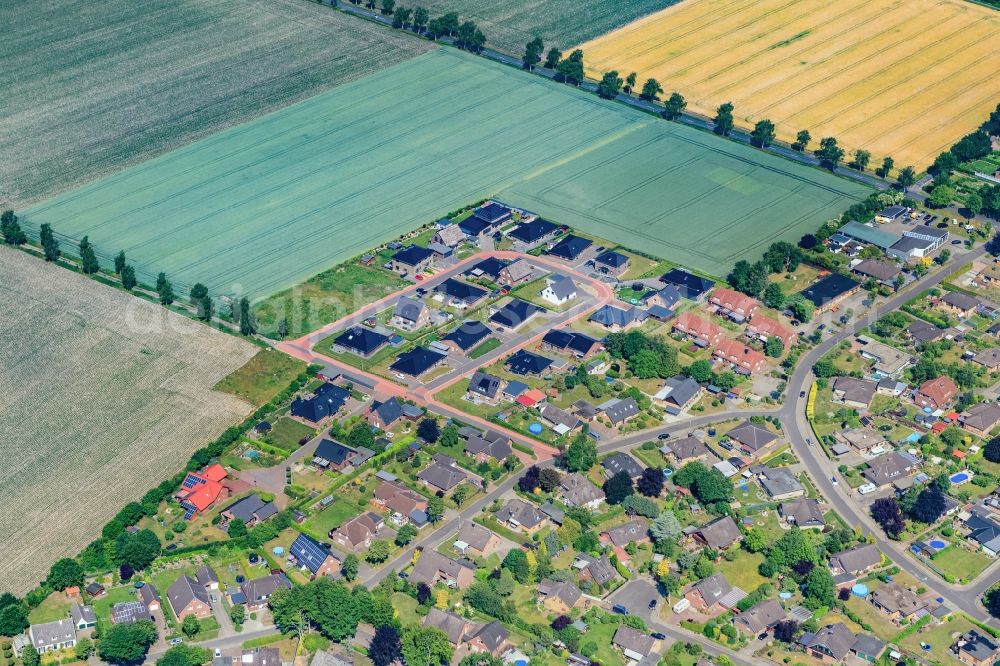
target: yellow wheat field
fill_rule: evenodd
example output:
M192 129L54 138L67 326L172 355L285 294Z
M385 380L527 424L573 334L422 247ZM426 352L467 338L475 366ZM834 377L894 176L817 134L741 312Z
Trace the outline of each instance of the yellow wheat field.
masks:
M657 79L666 91L678 90L687 98L689 110L711 116L719 104L732 101L738 125L749 127L764 117L774 122L780 139L793 140L797 131L808 128L814 140L832 135L849 151L860 147L872 152L874 162L889 154L898 165L926 166L963 135L975 129L1000 101L1000 12L957 0L726 0L687 0L581 45L590 75L599 78L604 71L637 72L640 86L649 76Z

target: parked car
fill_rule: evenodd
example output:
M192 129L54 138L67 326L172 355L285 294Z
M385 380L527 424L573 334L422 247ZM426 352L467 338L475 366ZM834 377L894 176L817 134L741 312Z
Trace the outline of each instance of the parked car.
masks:
M180 638L175 638L170 641L169 640L169 645L173 646L181 644L184 641Z
M650 634L654 639L661 640L666 640L666 635L661 632L654 632Z
M670 434L668 433L660 433L657 438L660 440L666 440L670 438Z
M615 604L612 609L614 613L625 615L629 614L628 608L621 604Z
M806 393L803 389L801 392L800 390L799 396L800 398L804 398L806 394Z
M651 610L655 609L657 606L657 599L653 598L655 599L651 599L648 605L648 609Z

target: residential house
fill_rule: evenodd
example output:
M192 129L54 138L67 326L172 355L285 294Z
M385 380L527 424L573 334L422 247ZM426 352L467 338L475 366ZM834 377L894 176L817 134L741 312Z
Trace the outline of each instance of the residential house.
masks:
M964 523L968 539L979 546L982 551L991 557L997 557L1000 553L1000 525L987 511L977 508L973 508Z
M688 337L697 345L703 347L715 347L723 337L723 331L721 327L705 319L698 316L691 311L687 311L680 314L674 321L672 327L674 331L679 331Z
M673 309L682 298L681 290L674 285L670 285L658 290L652 290L644 294L640 300L641 305L647 309L651 317L653 309L658 309L671 313Z
M747 420L734 428L727 433L728 438L746 455L752 457L758 457L771 449L778 440L778 436L765 428L757 425Z
M572 566L579 572L579 578L581 582L591 582L600 587L605 586L619 576L607 555L598 557L582 552L577 554Z
M467 636L466 641L469 650L474 653L479 652L484 652L496 657L505 652L509 645L508 639L509 633L505 626L497 621L492 621L478 628L471 636Z
M466 239L466 235L457 224L450 224L438 230L433 237L433 243L440 244L451 248L455 248L462 244Z
M402 403L395 396L384 402L375 401L373 402L367 418L369 425L383 430L387 430L393 426L403 415Z
M777 623L783 621L786 616L785 611L778 602L772 599L764 599L732 619L734 626L752 639L760 634L770 632Z
M448 558L434 550L425 548L421 553L411 572L409 580L412 584L424 583L430 586L440 583L446 584L450 587L465 588L473 582L475 570L474 566L469 563Z
M798 499L780 504L778 508L779 513L787 523L795 525L802 529L823 529L826 525L824 515L817 500L811 498L799 497Z
M427 613L422 624L426 627L432 627L441 631L448 637L448 641L456 647L462 643L468 633L475 627L474 623L451 612L434 607Z
M597 272L615 277L620 278L628 271L629 265L629 257L619 252L609 250L600 254L595 258L594 263Z
M414 245L410 245L394 253L389 263L389 269L402 276L413 275L421 273L431 266L433 258L433 251L427 248L421 247Z
M586 250L593 244L590 240L572 234L568 234L552 247L548 249L547 254L568 261L574 261Z
M891 451L868 461L867 466L863 473L864 478L878 487L889 485L909 476L917 471L919 467L919 461L908 453L900 451Z
M202 513L206 511L218 501L227 498L229 494L229 490L223 481L229 475L222 466L216 463L208 466L200 472L188 472L181 485L181 489L174 495L185 512L183 518L187 520L197 513Z
M919 387L914 395L914 403L922 408L928 408L933 411L945 409L959 393L959 389L953 380L948 375L943 375L926 381Z
M406 296L401 296L397 301L390 323L392 327L408 332L420 329L430 323L430 311L423 301Z
M711 614L723 608L733 608L740 598L745 597L745 592L741 596L732 594L739 589L734 588L722 573L716 573L693 584L684 596L697 611Z
M869 634L862 633L857 635L854 643L851 648L851 652L858 658L872 664L876 662L882 655L885 651L887 647L886 643L875 637Z
M800 637L799 641L809 655L825 663L834 663L842 661L849 653L856 640L856 636L842 623L825 625L813 634L808 632Z
M588 321L601 326L611 332L617 332L627 330L639 325L646 319L646 312L637 307L621 308L607 304L597 310L589 317Z
M435 456L431 464L418 473L417 477L425 486L448 493L455 487L469 478L468 474L459 467L453 458L440 454Z
M523 376L534 375L540 375L546 371L552 364L553 360L526 350L520 349L513 354L507 359L506 364L510 372Z
M1000 347L994 347L978 352L972 359L973 362L983 366L991 372L995 372L1000 369Z
M585 359L603 347L602 342L590 336L568 329L550 329L543 337L539 348L543 350L559 353L568 353L579 359Z
M356 552L370 547L378 532L384 525L382 517L375 513L368 511L345 522L335 530L331 530L329 535L333 542L342 549Z
M624 424L640 414L640 410L638 404L633 397L622 399L615 399L602 404L602 410L605 417L611 421L612 425L617 426Z
M631 456L623 452L618 452L609 456L602 461L601 465L604 469L604 474L609 478L614 476L619 473L623 472L629 475L633 480L638 478L642 475L644 468Z
M28 637L32 645L39 654L70 648L76 646L76 635L73 622L67 618L51 622L31 625L28 630Z
M547 402L542 405L540 409L540 415L550 426L555 433L559 435L563 435L572 432L582 424L578 416L560 408L553 404Z
M189 615L202 619L212 615L212 610L209 592L204 586L189 576L181 575L167 590L168 602L175 617L180 622Z
M836 308L860 289L860 282L836 273L832 273L814 283L800 293L815 306L817 314Z
M829 567L833 575L847 574L858 576L873 569L882 563L882 554L874 544L861 544L834 554L829 557Z
M633 628L625 624L620 624L614 634L612 644L622 650L623 654L631 661L640 661L646 659L652 654L656 641L653 637L646 633Z
M217 591L219 588L219 580L217 575L211 567L207 565L204 565L196 571L195 576L196 582L208 591Z
M695 301L699 300L715 285L712 281L701 277L679 268L673 268L658 279L667 286L674 286L679 289L683 298Z
M703 388L699 383L689 377L677 375L666 380L663 387L653 396L653 400L659 405L663 406L666 412L673 415L680 415L696 403L702 394Z
M228 523L235 519L243 520L247 527L252 527L277 514L278 510L274 502L266 502L255 493L235 502L222 510L221 515L224 522Z
M709 302L717 307L724 316L737 322L743 322L750 319L760 306L759 301L743 293L724 287L717 287L709 297Z
M1000 424L1000 405L992 401L977 404L968 409L966 413L960 417L963 428L976 435L983 438L988 438L995 427Z
M557 275L547 279L545 288L540 292L540 296L545 300L555 305L563 305L576 298L578 294L576 285L570 277L562 275Z
M803 496L805 492L803 487L794 474L787 469L782 467L775 468L763 466L757 475L761 486L772 501L780 501Z
M132 624L140 620L153 621L154 618L149 607L142 601L133 600L113 604L110 613L110 618L113 624Z
M96 626L97 622L96 615L92 606L79 604L72 604L70 611L70 616L76 631L82 631Z
M312 459L311 464L318 469L325 470L344 471L348 466L348 459L357 451L337 441L323 438L317 446Z
M329 417L336 415L350 397L350 392L345 388L325 381L314 392L312 396L306 399L298 397L293 401L290 410L292 416L306 421L312 424L317 424Z
M547 611L560 615L568 615L575 608L582 598L582 593L578 587L571 582L563 581L543 580L538 584L537 589L539 600Z
M150 582L145 582L137 591L139 601L146 606L149 611L158 611L161 607L161 600L157 590L154 584Z
M852 268L853 272L865 279L873 279L883 285L890 286L894 286L894 281L901 272L899 268L895 263L874 259L865 259L857 264Z
M511 330L516 330L534 316L544 311L544 309L520 299L514 298L507 304L495 312L488 320L494 323Z
M390 341L388 336L363 326L353 326L341 333L334 341L334 351L341 352L348 352L366 358L370 358Z
M833 396L848 406L857 409L867 409L875 395L877 388L877 383L852 377L839 376L834 379L832 386Z
M470 378L466 395L466 399L476 404L487 404L494 405L499 402L500 392L502 381L499 377L477 370Z
M898 378L906 367L914 363L914 358L910 355L874 339L868 336L858 336L857 340L859 344L858 353L862 358L873 361L872 370L877 376L884 377Z
M951 647L951 651L957 656L959 660L971 666L993 666L1000 655L1000 644L995 638L975 629L973 629L961 636Z
M583 474L578 472L564 475L560 482L560 497L566 505L572 507L582 507L593 511L598 509L605 499L605 494L602 489L595 485Z
M533 246L541 242L554 234L559 226L542 218L536 218L521 224L508 234L510 238L529 246Z
M289 550L289 554L294 560L297 566L307 569L311 573L313 578L333 576L339 573L341 566L341 561L331 550L311 537L303 533L298 535Z
M446 300L448 305L460 309L466 309L474 307L485 299L489 292L484 289L454 278L449 278L434 287L434 292L443 296Z
M960 291L946 291L940 300L941 307L947 311L963 319L967 319L973 315L980 304L979 299Z
M246 580L241 586L241 590L248 611L253 612L263 609L274 592L280 589L292 589L292 584L284 573L275 573L259 578Z
M731 516L722 516L692 531L691 536L696 542L716 550L725 550L742 539L742 533Z
M497 512L496 517L499 522L508 526L513 529L524 531L529 534L533 534L546 525L548 521L547 515L534 505L523 500L515 498L510 500Z
M480 321L476 320L468 320L459 325L459 327L446 335L441 339L441 343L445 345L453 352L466 353L475 347L492 334L492 330Z
M534 271L533 265L527 259L517 259L501 269L498 278L498 282L502 285L512 287L530 281Z
M471 522L466 522L459 531L454 546L464 555L472 555L478 557L487 557L497 550L501 543L500 537L484 526Z
M447 359L447 354L422 346L418 346L410 350L402 353L397 358L390 366L390 370L398 375L405 375L416 378L421 376Z
M511 440L506 434L490 430L483 433L472 434L466 438L465 447L465 452L475 459L477 463L490 462L501 462L507 459L512 453Z
M392 512L392 519L396 524L401 525L408 523L411 515L415 512L426 512L428 503L425 497L395 480L389 481L381 480L376 488L372 501L379 508Z
M937 327L923 320L918 319L912 323L906 328L906 332L911 340L919 344L933 342L941 338L944 334L944 330Z
M887 615L893 620L898 622L904 620L908 623L916 620L919 612L924 610L927 604L914 593L896 582L892 582L871 591L870 600L873 605Z
M761 352L753 349L737 341L722 337L713 349L713 357L724 364L729 366L738 374L750 376L767 370L767 357Z
M705 462L713 457L711 450L697 437L689 435L680 439L669 441L659 449L671 464L678 469L689 462L698 461Z
M496 202L489 202L478 209L474 211L472 215L457 224L469 238L477 238L504 224L512 219L512 210L506 206Z
M869 427L864 427L836 431L834 434L835 439L840 442L851 447L860 454L866 455L871 453L880 447L884 447L887 443L883 436L877 431Z
M627 522L618 526L604 530L600 534L600 541L605 544L611 544L622 548L629 543L643 544L649 542L650 538L648 533L649 527L648 521L642 518L635 518Z
M794 345L797 341L797 333L790 327L764 315L756 313L748 324L745 330L746 335L753 339L758 339L764 342L771 338L778 338L782 343L784 348L788 349Z

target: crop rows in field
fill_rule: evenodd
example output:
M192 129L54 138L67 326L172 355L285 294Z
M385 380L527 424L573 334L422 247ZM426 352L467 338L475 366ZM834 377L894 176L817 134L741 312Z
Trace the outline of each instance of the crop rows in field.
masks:
M489 44L516 55L520 55L526 43L536 36L542 37L547 47L554 46L562 49L616 29L648 14L662 10L679 0L546 0L542 2L534 0L428 0L420 3L432 10L432 15L451 11L458 12L463 19L472 19L483 30Z
M182 467L190 454L251 411L249 403L212 390L213 385L251 359L258 348L163 309L17 251L0 247L0 460L0 535L0 589L23 593L43 579L54 559L79 552L121 508Z
M591 233L712 275L723 276L737 259L757 259L769 244L778 240L794 241L844 210L846 201L867 195L865 187L821 172L805 170L785 160L724 141L679 124L657 123L639 128L576 159L522 181L501 194L501 198Z
M251 119L345 81L350 81L434 47L303 0L164 0L153 3L116 0L71 3L41 0L0 5L4 36L0 43L0 99L0 143L4 148L4 167L0 172L0 204L14 208L167 151L225 127Z
M898 165L924 167L962 136L978 127L1000 99L1000 56L1000 16L995 11L960 0L847 0L838 4L819 0L689 0L581 45L592 76L611 69L657 78L667 90L679 90L687 97L690 109L712 117L719 103L733 102L738 123L748 128L764 117L776 124L779 137L791 142L798 131L808 128L815 140L832 135L849 149L864 148L878 158L891 154Z
M180 283L204 282L216 293L244 293L259 298L279 291L470 202L497 194L520 182L584 163L588 156L646 126L657 140L657 152L596 167L589 196L597 202L612 194L626 204L642 193L643 216L661 214L681 224L726 224L744 217L749 226L768 216L765 203L794 188L804 200L848 200L860 189L805 166L789 163L706 134L686 130L621 105L611 104L567 86L560 86L504 66L449 49L435 51L191 145L50 200L23 214L32 229L47 221L59 232L78 238L85 234L108 256L119 247L150 276L161 270ZM658 197L638 189L655 175L662 191L694 191L717 181L719 198L708 217L695 209L664 209ZM795 221L804 229L827 220L826 208L809 215L796 208ZM696 266L719 275L729 251ZM615 223L613 204L602 208ZM746 173L737 183L730 183L732 173ZM740 199L726 193L749 192ZM827 187L834 180L836 195Z

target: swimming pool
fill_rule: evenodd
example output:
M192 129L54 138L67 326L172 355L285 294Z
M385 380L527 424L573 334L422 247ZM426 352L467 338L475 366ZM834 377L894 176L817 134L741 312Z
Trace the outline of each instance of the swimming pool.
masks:
M943 549L948 545L942 540L937 539L933 539L929 541L929 545L936 550L941 550Z
M949 478L952 485L959 485L964 483L970 480L972 473L964 471L953 474Z

